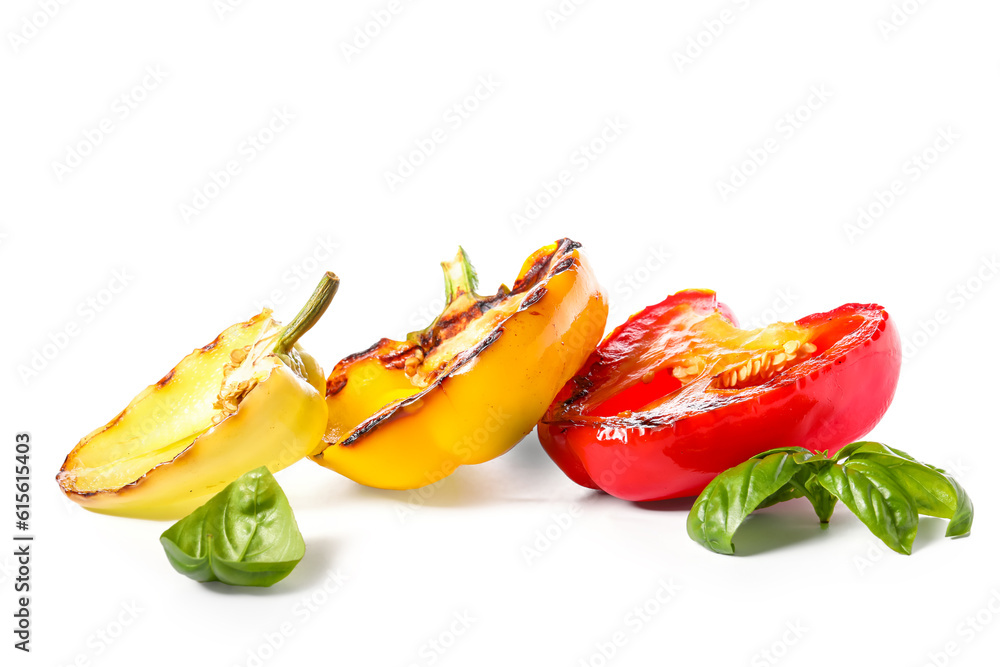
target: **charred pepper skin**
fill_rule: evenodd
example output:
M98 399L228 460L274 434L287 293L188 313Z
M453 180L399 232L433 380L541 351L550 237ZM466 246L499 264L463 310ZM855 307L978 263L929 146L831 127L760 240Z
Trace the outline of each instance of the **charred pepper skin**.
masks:
M715 329L742 341L749 340L728 309L708 290L687 290L639 312L610 334L561 392L538 425L539 438L547 453L574 482L627 500L647 501L696 495L719 473L771 448L797 446L832 453L869 432L887 411L898 381L902 358L899 335L886 310L876 304L851 304L763 330L778 341L776 351L766 358L756 349L747 357L734 357L734 364L699 367L686 352L693 343L683 338L682 322L711 321ZM654 340L684 360L662 374L637 365L628 379L622 365L647 354L658 355L649 343ZM759 359L772 362L780 357L785 366L774 372L760 371ZM799 358L790 363L781 345L782 336Z
M589 355L602 336L607 316L606 297L577 243L564 239L534 252L525 262L511 290L503 286L493 297L475 296L476 277L463 251L444 266L448 304L439 318L425 330L411 333L404 341L383 339L367 350L343 359L332 371L327 382L329 421L324 448L313 460L360 483L385 489L411 489L431 484L453 473L460 466L485 462L503 454L528 434L558 391Z
M88 510L107 514L152 519L182 518L247 471L264 465L273 473L316 451L327 422L323 369L294 341L320 317L338 288L337 276L326 274L306 308L285 328L273 320L268 309L245 322L234 324L207 345L193 351L159 381L144 390L112 421L83 438L67 457L56 479L65 495Z

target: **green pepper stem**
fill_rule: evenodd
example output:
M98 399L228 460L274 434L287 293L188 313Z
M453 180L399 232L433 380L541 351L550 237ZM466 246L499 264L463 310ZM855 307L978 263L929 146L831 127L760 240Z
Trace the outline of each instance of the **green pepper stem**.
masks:
M273 352L280 355L287 355L299 338L315 324L328 308L339 287L339 279L333 272L327 271L322 278L308 301L291 322L284 326L276 337Z
M440 263L444 272L446 301L449 305L462 294L467 294L473 298L477 298L475 291L478 286L478 277L464 249L460 245L458 252L453 260Z

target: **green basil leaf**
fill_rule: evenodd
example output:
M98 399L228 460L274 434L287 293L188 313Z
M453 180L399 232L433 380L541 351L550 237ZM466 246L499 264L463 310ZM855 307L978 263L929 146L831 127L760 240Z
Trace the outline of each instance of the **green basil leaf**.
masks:
M817 480L816 475L822 468L816 468L806 471L809 473L802 482L797 479L792 481L801 485L803 490L803 494L809 501L812 505L820 522L824 524L828 523L832 515L838 499L821 485Z
M795 457L802 458L802 453L808 451L801 448L788 448L764 453L722 473L712 480L697 498L688 516L687 529L689 535L693 540L714 551L724 554L734 554L732 537L748 515L767 499L780 492L802 467Z
M911 553L920 514L949 519L946 535L952 537L970 533L975 510L965 490L943 470L920 462L908 454L876 442L857 442L844 446L832 458L797 447L775 449L759 454L743 464L723 473L710 483L696 501L688 518L688 534L696 541L720 553L733 553L732 536L751 511L787 500L804 497L809 500L821 522L828 523L838 498L877 536L895 551L905 554Z
M828 523L834 510L837 500L832 494L820 485L816 479L816 470L810 467L800 471L786 484L759 504L756 509L763 509L782 502L805 497L811 504L820 522L824 524Z
M893 550L905 554L910 554L918 523L918 511L915 503L906 490L885 467L878 463L862 459L854 460L847 458L842 464L829 466L817 474L817 482L840 500L878 537Z
M956 508L950 519L946 532L946 537L956 537L970 534L974 516L974 508L972 502L967 493L952 477L946 474L942 473L945 478L950 482L954 490L956 498L955 504Z
M164 532L160 539L171 565L181 573L199 582L218 581L232 585L255 586L270 586L287 576L304 555L305 545L286 496L266 466L247 473L226 487L205 504Z
M913 457L905 452L874 441L864 441L850 444L838 451L834 459L839 462L849 457L856 458L863 455L881 455L894 456L917 463L925 467L943 474L947 474L945 470L936 467L929 464L918 461Z
M763 459L775 453L787 453L793 455L798 462L803 462L817 456L809 449L802 447L792 446L794 447L784 447L769 449L754 456L749 460L756 459Z
M875 443L866 443L866 447L858 449L848 456L847 461L862 461L883 466L910 496L920 514L942 518L950 519L946 533L948 537L964 535L970 532L974 514L973 506L965 490L951 477L944 470L919 462L906 453Z
M794 451L793 461L801 467L787 484L771 495L758 505L758 510L785 501L805 497L812 505L821 523L828 523L836 504L837 499L819 484L815 478L816 473L830 463L824 454L815 454L809 450L801 448L788 448L774 451Z
M830 458L838 463L858 451L875 449L881 452L885 452L888 448L880 443L867 441L859 441L845 445Z
M805 496L805 491L801 484L795 484L795 478L803 474L801 470L790 481L759 503L756 509L763 509L779 503L803 497ZM805 471L806 476L812 475L810 471Z
M840 462L847 458L870 454L894 456L911 461L920 463L917 460L905 452L890 447L882 443L871 441L861 441L847 445L838 451L833 460ZM935 470L942 471L926 464L921 464Z

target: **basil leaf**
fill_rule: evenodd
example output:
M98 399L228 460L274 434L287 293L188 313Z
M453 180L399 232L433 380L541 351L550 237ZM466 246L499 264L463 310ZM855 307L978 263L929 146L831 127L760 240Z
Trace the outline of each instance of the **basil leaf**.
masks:
M803 497L805 496L805 491L801 484L796 483L796 478L803 474L800 470L790 481L759 503L756 509L763 509L779 503ZM812 474L808 471L806 471L806 477Z
M879 463L863 459L853 460L847 457L841 465L831 465L817 474L817 482L840 500L878 537L893 550L905 554L909 554L917 531L918 515L916 504L902 485L898 483L892 473Z
M955 537L970 534L974 516L974 508L972 502L967 493L950 475L942 473L952 486L956 497L955 504L956 509L950 519L946 532L946 537Z
M160 539L171 565L180 573L199 582L218 581L232 585L255 586L270 586L287 576L304 555L305 545L286 496L266 466L247 473L226 487L205 504L164 532Z
M950 519L946 535L952 537L970 533L974 512L973 505L964 489L943 470L920 462L908 454L876 442L856 442L845 446L832 458L797 447L769 450L723 473L710 483L696 501L688 518L688 534L696 541L720 553L733 554L732 536L749 513L756 508L767 507L786 500L804 497L809 500L822 523L828 522L838 498L877 536L895 551L909 555L917 531L919 514Z
M690 538L708 548L721 554L734 554L732 537L748 515L763 502L781 491L799 470L801 465L795 458L808 451L801 448L788 448L764 453L722 473L712 480L697 498L688 516L687 529Z
M821 523L828 523L838 500L816 481L815 476L818 471L831 463L823 454L815 454L809 450L801 448L790 448L783 450L770 450L774 451L794 451L793 461L801 467L787 484L760 503L758 509L769 507L780 502L805 497L812 505Z
M763 459L775 453L785 453L792 454L797 462L803 462L817 456L809 449L802 447L793 446L791 447L784 447L769 449L750 458L752 459Z
M859 441L845 445L830 458L838 463L858 451L866 451L876 447L879 452L889 449L880 443L867 441Z
M801 485L803 491L802 495L808 499L822 524L828 524L838 499L821 485L816 478L816 474L821 468L807 470L803 480L794 479L793 483Z
M906 453L875 443L864 443L866 447L858 449L847 457L847 461L864 461L882 466L910 496L920 514L942 518L950 519L946 534L950 537L963 535L970 532L974 513L973 506L965 490L943 470L917 461Z
M848 458L855 458L860 455L867 455L871 454L895 456L910 461L919 463L917 460L905 452L890 447L881 443L870 441L862 441L849 444L838 451L833 460L840 462ZM941 472L945 471L926 464L921 464L932 469Z

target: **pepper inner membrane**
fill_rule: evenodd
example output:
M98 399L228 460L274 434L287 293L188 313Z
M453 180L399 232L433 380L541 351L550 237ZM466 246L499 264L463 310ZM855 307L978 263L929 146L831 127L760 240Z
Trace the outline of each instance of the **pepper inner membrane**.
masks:
M675 401L685 403L686 394L699 403L708 394L723 396L765 385L808 359L821 353L844 335L844 330L860 327L861 317L855 322L825 322L815 326L803 327L793 323L776 323L756 330L744 330L734 326L718 312L705 315L681 306L663 325L644 331L631 331L623 345L609 347L605 352L601 373L607 375L589 391L578 407L583 414L595 416L615 416L625 412L649 412Z

